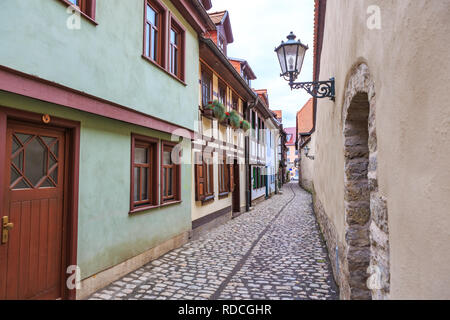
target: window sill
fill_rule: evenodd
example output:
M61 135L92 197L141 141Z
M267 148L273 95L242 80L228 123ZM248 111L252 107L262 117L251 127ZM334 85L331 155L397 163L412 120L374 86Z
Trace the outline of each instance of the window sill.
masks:
M80 15L87 19L88 21L89 22L95 26L99 25L98 24L98 22L94 19L90 17L90 16L83 12L78 8L70 2L67 0L58 0L67 6L69 7L71 6L80 13Z
M230 193L228 192L221 192L223 193L219 193L219 199L227 198L228 197Z
M179 204L183 201L180 200L171 200L173 201L168 201L164 203L161 204L160 207L164 207L172 205Z
M207 204L214 201L215 198L214 193L213 195L207 196L201 200L202 205Z
M144 211L155 209L160 207L160 205L148 205L150 206L138 207L133 209L129 211L129 215L131 215L143 212Z
M164 72L172 78L176 80L182 84L183 86L187 86L187 85L184 81L177 77L173 74L168 71L164 68L156 63L152 60L143 54L140 56L146 61L150 63L154 66L155 66L159 69Z

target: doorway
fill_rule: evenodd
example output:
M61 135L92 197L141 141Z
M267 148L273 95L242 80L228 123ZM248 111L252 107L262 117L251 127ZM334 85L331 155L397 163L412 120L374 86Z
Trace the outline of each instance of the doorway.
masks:
M41 115L5 108L0 111L0 129L3 136L0 140L0 146L2 150L2 158L0 162L0 174L2 182L0 191L1 225L0 260L0 299L76 299L76 289L69 290L66 285L66 269L68 265L76 265L76 252L78 181L79 123L60 119L53 119L52 124L42 124Z

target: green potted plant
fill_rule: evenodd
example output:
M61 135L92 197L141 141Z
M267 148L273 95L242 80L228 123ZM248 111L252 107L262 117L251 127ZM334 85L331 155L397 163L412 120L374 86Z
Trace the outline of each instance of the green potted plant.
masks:
M233 129L237 129L240 128L241 117L240 116L235 110L233 110L229 113L229 117L230 124Z
M214 115L214 105L213 101L208 101L208 103L203 109L203 115L209 117L213 117Z
M215 100L213 103L214 107L213 110L215 118L220 122L221 122L225 119L226 115L225 112L225 108L222 103L218 102L220 101Z
M241 128L245 131L243 132L247 132L250 128L250 123L248 121L244 120L243 119L240 123Z

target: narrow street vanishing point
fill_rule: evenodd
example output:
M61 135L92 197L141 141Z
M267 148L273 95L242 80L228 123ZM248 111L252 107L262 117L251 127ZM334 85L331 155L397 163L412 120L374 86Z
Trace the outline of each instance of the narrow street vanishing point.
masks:
M302 189L295 182L284 185L283 192L257 205L250 211L213 230L206 235L194 240L129 274L92 295L90 299L114 300L157 299L194 299L198 300L213 299L271 299L275 300L338 299L338 294L324 244L311 205L311 195Z

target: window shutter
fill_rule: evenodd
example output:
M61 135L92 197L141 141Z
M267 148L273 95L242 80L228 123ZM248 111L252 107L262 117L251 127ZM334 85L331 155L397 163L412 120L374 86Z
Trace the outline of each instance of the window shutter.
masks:
M235 185L234 180L234 166L232 165L228 165L229 179L229 190L230 192L234 192Z
M210 184L210 188L211 192L207 195L213 195L214 193L214 170L212 162L210 165L209 163L209 176L207 178L208 181L206 181ZM206 165L208 165L207 163Z
M196 153L195 156L195 169L196 189L196 201L200 201L204 198L205 194L205 185L204 168L201 157L201 153Z

